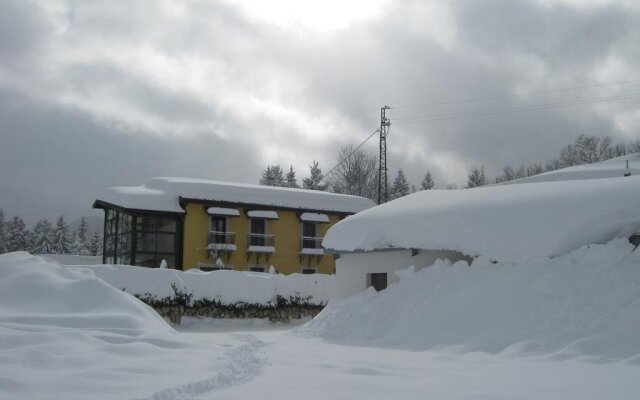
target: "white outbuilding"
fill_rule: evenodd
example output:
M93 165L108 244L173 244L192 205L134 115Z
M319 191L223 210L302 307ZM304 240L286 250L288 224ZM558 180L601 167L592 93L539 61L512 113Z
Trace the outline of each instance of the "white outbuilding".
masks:
M369 209L347 218L332 227L324 238L323 246L338 257L336 264L337 297L343 297L373 286L379 290L398 280L395 272L413 266L417 269L428 267L437 259L447 259L453 262L480 257L507 263L560 255L589 244L606 242L616 238L630 237L640 231L640 155L631 155L596 164L551 172L540 176L536 179L464 190L433 190L421 191Z

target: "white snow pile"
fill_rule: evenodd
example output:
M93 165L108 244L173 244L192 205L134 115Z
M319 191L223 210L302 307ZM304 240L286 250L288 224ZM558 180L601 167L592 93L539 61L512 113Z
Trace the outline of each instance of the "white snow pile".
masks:
M322 243L325 248L341 251L371 250L389 248L408 248L440 250L456 250L472 256L481 255L505 262L557 256L591 243L605 243L615 238L628 237L640 230L640 176L535 183L484 187L467 190L435 190L421 191L364 211L341 221L330 229Z
M493 263L486 258L478 258L470 265L462 261L452 264L442 261L417 272L409 270L399 271L400 282L376 293L372 288L344 300L332 300L318 316L300 329L301 333L349 344L416 349L420 350L448 346L460 346L463 351L505 352L516 355L551 352L560 358L588 355L603 360L627 360L640 364L640 254L627 240L617 240L605 245L591 245L553 259L543 258L517 264Z
M79 327L99 330L104 329L121 334L136 336L149 332L168 332L173 331L154 311L133 297L108 285L91 274L81 273L60 267L58 264L25 252L18 252L0 255L0 323L4 326L52 326L72 328Z
M104 190L99 196L97 200L131 209L153 210L180 213L185 213L179 203L179 198L262 205L289 208L354 213L376 205L370 200L362 197L311 190L268 186L174 177L160 177L147 180L143 185L135 187L115 187Z
M88 269L76 271L60 267L57 263L22 252L0 255L0 399L63 399L67 400L151 398L156 399L184 399L250 380L258 374L264 363L254 350L261 343L220 343L178 334L150 308L132 296L112 287L96 277Z
M66 269L92 274L115 288L140 296L151 295L158 299L175 296L174 288L183 293L192 295L191 301L207 299L230 305L241 303L267 305L275 305L278 295L286 299L295 298L308 299L308 304L326 304L331 297L335 279L334 275L318 274L295 274L287 275L225 270L206 272L195 270L182 271L171 269L162 269L120 265L99 265L95 266L68 266Z
M526 183L577 180L622 177L626 174L636 175L640 175L640 154L636 153L615 158L600 162L564 168L532 176L511 181L500 183L504 185Z

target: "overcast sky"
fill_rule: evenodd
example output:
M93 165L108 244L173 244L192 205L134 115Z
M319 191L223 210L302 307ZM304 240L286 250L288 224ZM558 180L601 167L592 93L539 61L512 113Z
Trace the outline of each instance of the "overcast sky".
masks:
M640 93L640 82L480 101L426 106L432 103L640 80L640 1L529 0L444 1L229 1L0 0L0 205L8 215L21 214L30 224L39 217L92 215L91 204L101 187L136 185L153 176L183 176L256 183L266 164L294 165L300 180L317 159L325 172L335 164L338 147L359 143L379 126L380 107L389 104L392 125L388 143L390 175L402 167L416 186L428 169L435 175L436 185L463 184L469 167L484 164L492 177L506 164L517 165L550 159L581 133L612 136L617 141L635 140L640 134L640 98L539 111L426 121L436 115L554 103ZM377 139L372 139L364 148L377 153Z

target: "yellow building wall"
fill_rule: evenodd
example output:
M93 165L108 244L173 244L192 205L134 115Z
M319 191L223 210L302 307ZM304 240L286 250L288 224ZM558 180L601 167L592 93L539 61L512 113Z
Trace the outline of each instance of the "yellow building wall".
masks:
M254 252L247 256L248 235L250 231L250 220L246 214L246 209L239 207L240 217L227 217L227 231L235 233L236 250L227 258L223 257L223 261L229 266L236 270L245 271L252 265L257 265L265 267L265 273L272 264L280 274L300 273L303 266L315 267L318 273L332 274L335 270L335 262L331 254L326 254L321 257L313 257L305 256L301 259L299 255L302 232L302 224L295 211L271 209L278 212L279 220L267 220L266 234L274 235L275 251L267 261L266 254L262 253L258 257ZM196 203L188 203L185 208L186 212L184 224L183 247L183 269L197 268L199 264L213 264L214 260L207 254L206 248L208 244L209 217L206 211L208 206ZM330 223L318 223L318 236L323 237L331 226L339 221L340 216L329 214Z

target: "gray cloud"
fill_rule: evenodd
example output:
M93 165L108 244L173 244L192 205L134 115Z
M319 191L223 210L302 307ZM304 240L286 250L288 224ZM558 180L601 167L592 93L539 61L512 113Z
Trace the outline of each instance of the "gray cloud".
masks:
M416 186L428 168L440 183L463 182L469 166L484 164L492 175L505 164L518 165L551 159L580 133L610 135L620 141L638 137L637 100L468 119L418 122L407 118L566 101L574 99L638 92L640 84L426 107L405 107L424 103L555 89L596 83L638 79L640 12L631 2L612 2L593 5L564 1L514 1L394 2L383 14L325 34L280 26L248 15L231 3L202 1L182 3L135 0L122 7L107 1L56 1L47 3L9 0L0 3L0 204L9 214L33 215L84 214L98 189L114 185L135 185L154 175L178 175L255 182L266 163L293 164L301 178L312 160L319 160L325 171L333 165L338 147L359 142L377 127L380 105L393 105L389 161L392 174L401 167ZM375 139L366 148L376 152Z

